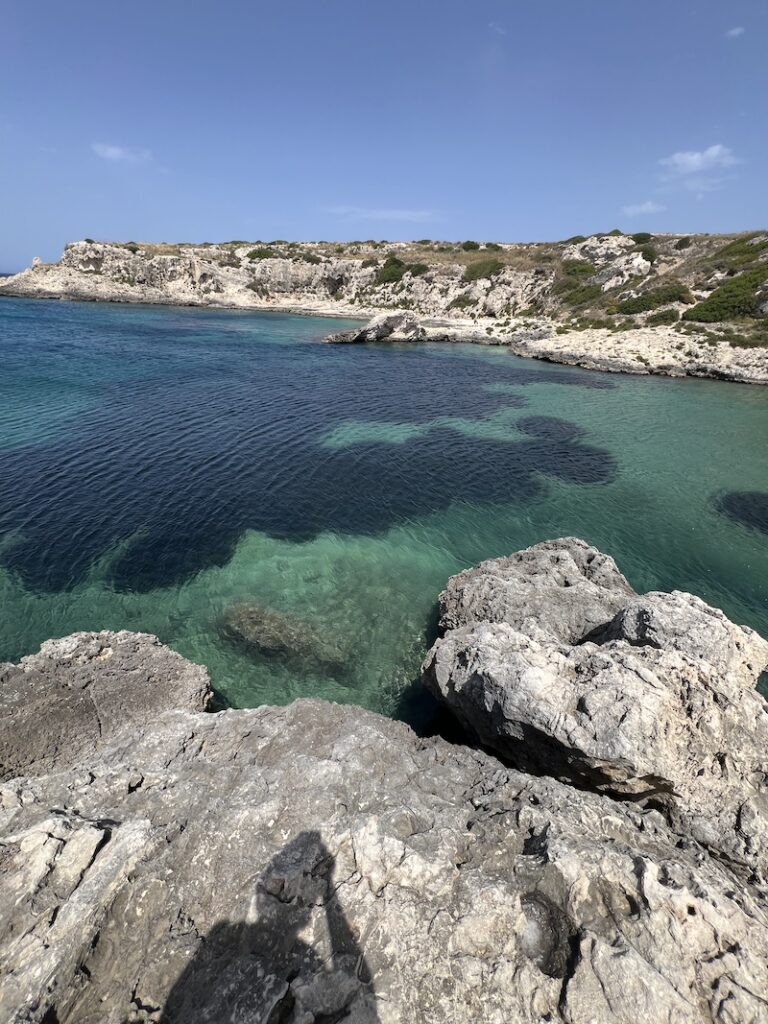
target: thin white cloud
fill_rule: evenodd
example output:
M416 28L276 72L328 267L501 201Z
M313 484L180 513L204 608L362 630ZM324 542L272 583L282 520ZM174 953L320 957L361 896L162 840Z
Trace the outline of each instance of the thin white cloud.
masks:
M92 151L102 159L114 162L123 162L136 164L149 162L152 158L152 154L148 149L140 148L131 148L112 144L95 142L91 146Z
M645 202L627 205L622 208L622 212L627 216L632 217L656 214L666 210L665 206L652 200L647 200Z
M721 144L715 144L702 151L679 151L661 160L660 164L668 170L669 175L676 178L731 167L741 163L730 148Z
M500 36L504 36L508 33L505 27L496 21L490 21L488 25L489 30Z
M735 39L741 36L745 33L745 28L742 26L735 26L727 31L725 34L726 38Z
M326 206L324 212L352 221L385 221L415 223L420 223L434 219L434 211L425 209L388 208L364 207L350 205Z

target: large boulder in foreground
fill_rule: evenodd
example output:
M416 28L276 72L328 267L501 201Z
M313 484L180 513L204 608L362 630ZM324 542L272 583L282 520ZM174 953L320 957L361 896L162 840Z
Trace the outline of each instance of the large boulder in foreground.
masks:
M635 593L612 558L578 538L563 538L538 544L509 556L486 561L451 578L440 598L440 627L443 632L476 622L504 622L524 632L543 630L565 642L576 643L597 627L606 624Z
M517 766L660 810L675 830L714 850L747 875L768 873L768 780L764 767L768 746L768 706L754 687L768 660L768 643L750 629L736 625L695 597L679 593L638 596L623 588L612 562L603 562L598 580L586 579L572 568L588 560L583 543L568 539L534 547L513 557L510 576L484 565L452 580L443 598L443 622L452 625L431 651L424 665L424 680L479 740ZM578 591L585 595L585 614L579 615ZM604 623L596 625L602 602Z
M211 697L208 674L202 667L194 665L165 647L153 635L124 632L82 633L44 643L38 653L22 659L18 665L0 663L0 780L28 774L40 774L82 763L121 729L140 728L167 709L204 710Z
M290 706L208 714L174 711L133 722L74 767L0 786L0 972L0 1021L33 1024L117 1024L155 1021L178 1024L307 1024L333 1021L436 1024L537 1024L545 1020L567 1024L731 1024L764 1021L768 986L768 919L764 897L694 842L675 833L657 812L503 767L494 757L438 739L422 740L404 725L352 707L303 700Z

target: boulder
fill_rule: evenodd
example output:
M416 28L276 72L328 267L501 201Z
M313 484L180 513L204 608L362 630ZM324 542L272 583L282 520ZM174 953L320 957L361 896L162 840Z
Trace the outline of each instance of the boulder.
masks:
M334 333L325 338L325 342L338 344L347 343L368 343L384 341L420 341L426 339L427 333L420 323L417 317L407 312L380 314L372 318L366 326L361 329L355 329Z
M37 654L23 658L18 665L0 663L0 779L55 771L79 764L120 729L140 724L169 709L204 710L211 697L208 672L171 651L151 635L126 632L80 633L44 643Z
M754 687L768 660L768 643L751 630L736 625L697 598L680 593L639 596L624 591L624 606L607 622L585 633L572 597L581 583L571 565L585 561L585 544L566 539L513 555L512 599L504 577L500 584L484 565L450 582L443 605L445 634L433 647L422 668L425 683L481 742L516 766L660 810L674 829L726 857L748 875L768 872L768 781L764 769L764 752L768 747L768 705ZM613 561L599 572L612 601L622 592ZM600 615L592 580L585 589L591 621ZM542 568L542 549L559 551L554 569ZM569 571L561 576L558 567L563 558ZM542 588L551 598L541 603Z
M345 666L347 659L345 653L334 639L323 635L320 630L295 616L253 603L244 602L232 606L226 610L219 623L220 634L229 641L253 653L276 658L305 666L339 670Z
M544 630L556 639L572 643L578 642L589 632L612 618L634 593L612 558L577 538L563 538L538 544L509 556L484 562L451 578L439 599L441 631L479 622L505 622L522 630L531 629Z

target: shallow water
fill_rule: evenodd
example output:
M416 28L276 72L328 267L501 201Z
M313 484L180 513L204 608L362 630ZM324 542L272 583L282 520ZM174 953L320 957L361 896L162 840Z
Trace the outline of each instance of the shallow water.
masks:
M606 375L519 359L501 350L469 346L325 346L320 341L339 321L285 315L1 299L0 306L0 659L16 659L49 638L81 629L120 628L151 631L184 655L207 665L222 700L242 707L315 694L416 720L427 712L412 687L434 620L435 598L449 576L467 565L558 535L578 534L614 556L637 589L688 589L768 636L768 544L755 511L768 491L768 392L762 388L714 382ZM305 650L292 658L238 646L221 626L229 608L245 602L302 619L324 648L338 653L333 665Z

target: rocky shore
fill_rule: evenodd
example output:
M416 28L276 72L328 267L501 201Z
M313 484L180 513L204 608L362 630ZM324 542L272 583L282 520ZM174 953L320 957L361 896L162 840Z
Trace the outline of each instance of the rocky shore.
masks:
M657 236L652 246L641 244L634 237L611 234L560 243L529 245L410 243L244 243L172 245L83 241L68 244L60 261L47 265L36 259L28 270L0 280L0 295L97 301L174 304L276 311L361 319L412 316L418 327L399 340L451 340L504 346L517 355L606 371L700 377L768 384L768 337L764 330L768 307L768 235L757 233L747 236ZM754 294L738 296L737 309L753 308L748 316L720 322L690 319L691 313L729 288L748 269Z
M756 1024L768 1020L768 777L768 706L754 687L768 660L767 641L686 593L636 595L611 558L569 537L494 560L454 577L440 597L440 636L424 662L423 681L464 726L465 743L419 737L407 726L358 709L305 699L287 707L210 713L208 675L144 634L79 634L44 644L39 653L0 668L0 973L0 1021L30 1024L232 1021L236 1024L359 1022L633 1024Z

